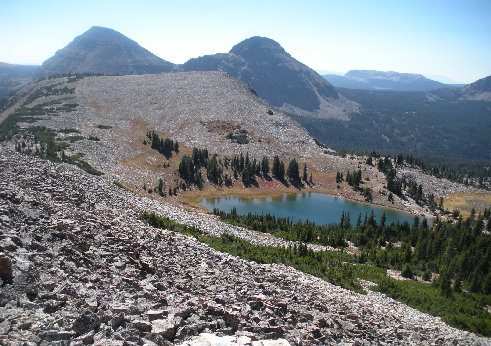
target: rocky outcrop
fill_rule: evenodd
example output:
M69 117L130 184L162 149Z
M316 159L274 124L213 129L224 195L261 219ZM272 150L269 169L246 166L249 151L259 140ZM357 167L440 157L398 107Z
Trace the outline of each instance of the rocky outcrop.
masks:
M139 221L137 216L145 209L190 224L190 213L135 195L68 165L56 165L1 148L0 164L0 250L12 263L12 283L4 281L0 293L0 339L2 343L103 344L154 344L191 343L198 335L207 340L227 336L242 340L285 339L292 344L337 344L345 342L364 344L434 344L439 343L484 344L488 341L450 327L438 319L419 312L377 293L369 292L366 296L353 293L282 265L261 265L218 252L188 236L153 228ZM219 229L224 224L211 220L207 223ZM195 220L205 218L194 213Z

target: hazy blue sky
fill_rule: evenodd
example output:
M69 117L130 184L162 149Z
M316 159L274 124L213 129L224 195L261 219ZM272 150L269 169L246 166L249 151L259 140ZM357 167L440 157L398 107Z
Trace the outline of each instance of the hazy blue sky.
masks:
M0 0L0 62L25 64L40 64L93 25L109 27L121 32L161 58L176 63L182 63L191 58L203 55L229 51L232 46L246 38L257 35L268 37L277 41L295 58L316 70L345 72L351 69L373 69L377 70L420 73L429 76L445 76L459 83L468 83L491 74L491 0L458 0L326 1L259 1L251 0L197 1L176 0L170 1L42 0Z

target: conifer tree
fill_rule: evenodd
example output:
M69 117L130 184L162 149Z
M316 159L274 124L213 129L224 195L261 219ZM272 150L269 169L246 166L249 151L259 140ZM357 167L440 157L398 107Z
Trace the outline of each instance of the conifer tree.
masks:
M300 181L299 170L298 162L297 162L295 158L291 160L288 166L287 173L288 178L293 182L296 183Z
M273 162L273 164L272 173L275 178L279 180L284 180L285 170L283 162L281 162L278 156L279 155L275 155Z
M263 157L261 161L261 172L263 176L267 176L268 175L270 170L269 166L269 162L268 157L264 156Z

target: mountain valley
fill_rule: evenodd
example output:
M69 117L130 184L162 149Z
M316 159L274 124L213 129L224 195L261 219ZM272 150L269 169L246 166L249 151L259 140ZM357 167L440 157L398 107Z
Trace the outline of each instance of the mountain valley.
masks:
M427 78L419 74L401 73L391 71L387 72L383 71L365 70L350 70L343 76L332 74L322 76L337 88L344 88L370 90L406 91L427 91L447 87L451 87L444 84Z
M0 111L0 343L67 344L229 345L308 344L488 344L490 333L491 192L490 153L491 75L461 88L444 88L418 75L367 73L372 79L396 82L406 79L407 91L363 90L336 87L288 54L275 40L257 36L242 41L226 53L203 56L178 65L165 61L113 29L93 27L38 67L0 66L0 77L9 80L4 89L17 92L2 99ZM297 192L308 194L314 192L409 213L415 217L413 224L390 224L382 217L343 214L339 223L328 225L301 224L268 215L240 215L206 211L196 203L203 197L222 196L268 197ZM351 79L370 85L366 71L352 71ZM453 169L459 163L459 176L444 175L441 164Z

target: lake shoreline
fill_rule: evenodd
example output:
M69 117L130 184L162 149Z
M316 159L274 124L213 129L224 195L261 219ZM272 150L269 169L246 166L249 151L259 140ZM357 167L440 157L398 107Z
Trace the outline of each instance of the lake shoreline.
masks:
M205 210L208 213L212 213L215 208L228 212L235 207L239 214L245 215L250 212L254 214L272 214L278 217L291 217L292 219L305 221L308 220L317 224L329 224L338 222L343 212L350 213L351 218L354 219L359 215L369 215L373 210L378 220L385 213L388 222L407 222L412 224L416 215L407 212L386 207L352 200L343 197L322 193L315 191L299 191L297 192L282 192L269 195L256 196L252 195L240 196L241 195L211 196L206 196L202 198L196 198L195 202L201 210Z
M316 190L310 189L298 189L294 192L291 188L281 189L271 192L263 192L257 193L254 191L238 191L236 190L223 193L223 191L212 190L216 193L205 193L200 196L195 196L186 200L184 203L191 208L199 210L203 212L210 213L212 212L198 203L207 198L237 197L254 199L255 198L265 199L270 197L272 198L278 196L287 194L310 193L315 193L342 199L349 202L361 204L368 206L372 206L389 210L389 211L405 213L414 217L416 216L431 219L435 217L434 215L421 215L412 210L401 208L397 206L392 207L381 203L371 203L343 196L340 194L333 194L323 189Z

